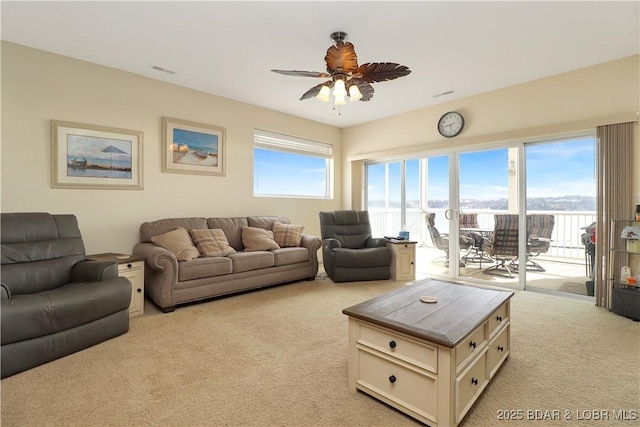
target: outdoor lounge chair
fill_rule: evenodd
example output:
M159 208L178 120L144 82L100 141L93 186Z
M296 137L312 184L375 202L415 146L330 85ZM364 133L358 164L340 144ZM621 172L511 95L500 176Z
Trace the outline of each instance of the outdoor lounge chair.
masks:
M463 262L479 263L481 268L483 262L492 263L493 261L483 250L483 237L487 237L491 234L480 230L477 213L462 213L459 221L460 235L473 239L473 243L469 248L467 253L462 258Z
M446 257L444 266L449 267L449 234L441 234L435 225L435 213L426 213L425 218L432 242L436 248L445 251ZM473 246L475 240L471 237L460 235L459 240L460 249L468 249ZM465 266L464 262L460 259L459 266L463 267Z
M494 216L495 222L494 230L491 238L485 238L483 242L483 250L495 259L496 264L484 270L484 274L501 275L499 276L513 277L513 270L517 270L517 266L515 263L518 257L518 215L514 214L497 214Z
M528 235L527 250L527 260L525 266L526 270L541 271L546 271L543 267L532 259L532 258L548 252L550 247L551 239L555 223L555 216L548 214L529 214L527 217L527 231Z

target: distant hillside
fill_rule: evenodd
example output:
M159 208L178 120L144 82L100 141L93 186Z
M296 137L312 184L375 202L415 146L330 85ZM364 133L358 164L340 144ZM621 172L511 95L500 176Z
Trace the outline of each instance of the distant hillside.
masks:
M527 209L534 210L573 211L596 211L596 201L595 197L581 196L573 196L569 195L561 197L550 197L528 198ZM460 201L460 205L461 209L504 210L508 210L508 201L505 197L500 199L486 200L464 199ZM435 209L449 207L448 200L428 200L428 208ZM384 208L386 204L384 200L375 200L368 203L369 208ZM408 208L419 208L420 204L418 200L413 200L406 203ZM389 201L389 208L400 208L400 201Z

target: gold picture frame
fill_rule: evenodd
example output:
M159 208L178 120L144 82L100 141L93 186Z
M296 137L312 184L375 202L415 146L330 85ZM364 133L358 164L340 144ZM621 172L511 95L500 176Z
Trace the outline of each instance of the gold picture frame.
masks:
M163 158L162 171L170 173L195 174L218 176L225 176L226 158L226 152L225 139L226 129L222 127L172 118L162 117L162 146Z
M52 120L50 125L52 146L52 171L51 188L98 189L128 189L139 190L143 189L143 132L139 131L56 120Z

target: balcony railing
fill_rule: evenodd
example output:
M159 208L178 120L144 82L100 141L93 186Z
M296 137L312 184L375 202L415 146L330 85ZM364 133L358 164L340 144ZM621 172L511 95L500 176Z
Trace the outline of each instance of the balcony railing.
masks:
M595 212L589 211L574 212L570 211L532 211L528 214L551 214L555 216L555 225L553 230L551 246L546 256L551 257L574 259L584 261L585 249L581 241L581 235L585 232L580 228L588 226L597 220ZM406 224L401 224L400 208L369 208L369 214L372 228L373 236L396 236L400 230L409 230L411 240L417 241L420 246L433 246L427 230L423 211L416 209L407 209L406 216ZM478 214L479 227L489 229L494 228L494 214L507 213L506 211L490 211L474 210L473 212ZM448 225L444 215L445 209L429 209L436 214L436 227L442 232L446 232Z

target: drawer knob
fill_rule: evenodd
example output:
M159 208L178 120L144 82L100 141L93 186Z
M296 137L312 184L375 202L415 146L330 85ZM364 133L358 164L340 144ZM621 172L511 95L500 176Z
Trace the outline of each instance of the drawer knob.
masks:
M473 385L477 385L478 383L478 379L476 378L472 378L471 382L472 382Z
M497 321L500 321L498 322L502 321L502 316L499 315L496 317Z
M476 343L475 341L471 341L469 345L472 348L476 348Z
M141 287L140 289L139 287L137 290L138 293L141 293L142 291Z
M504 349L503 346L498 346L497 349L499 349L497 350L501 352L505 350Z
M127 264L127 267L130 268L132 267L132 264Z
M395 348L397 344L396 343L396 342L392 340L392 341L389 342L389 347L393 349L394 348Z
M391 375L389 378L390 383L395 383L397 379L395 376L396 375Z

